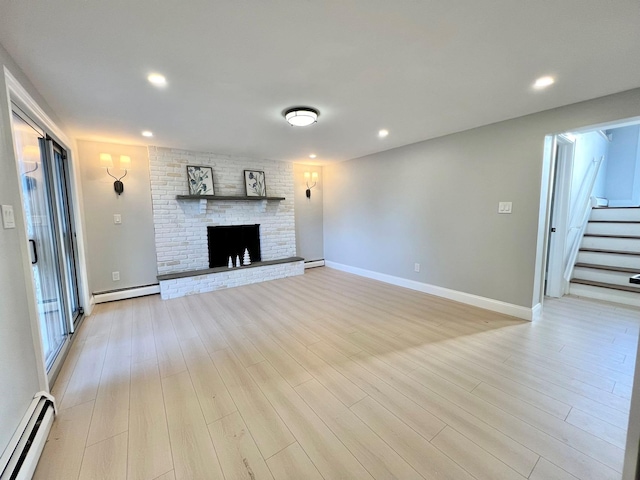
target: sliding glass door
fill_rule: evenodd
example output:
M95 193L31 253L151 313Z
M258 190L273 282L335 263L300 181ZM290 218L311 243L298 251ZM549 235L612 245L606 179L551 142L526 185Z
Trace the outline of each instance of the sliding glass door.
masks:
M75 238L72 229L71 210L69 204L68 174L64 161L66 157L65 151L25 116L13 111L13 131L30 252L30 259L33 281L36 295L40 329L47 371L51 369L59 353L65 344L74 321L81 313L78 298L78 284L76 272Z

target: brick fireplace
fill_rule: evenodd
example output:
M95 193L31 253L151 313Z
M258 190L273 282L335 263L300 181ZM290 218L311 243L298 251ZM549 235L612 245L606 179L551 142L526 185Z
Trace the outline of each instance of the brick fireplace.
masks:
M171 298L301 274L305 271L302 259L295 260L296 250L295 238L293 168L292 163L269 160L262 160L149 146L151 187L158 271L162 298ZM260 225L260 248L263 265L209 272L208 240L207 226ZM186 165L209 166L213 168L215 196L245 196L243 169L261 170L265 172L267 195L271 197L284 197L284 200L239 201L235 200L180 200L175 196L188 194Z

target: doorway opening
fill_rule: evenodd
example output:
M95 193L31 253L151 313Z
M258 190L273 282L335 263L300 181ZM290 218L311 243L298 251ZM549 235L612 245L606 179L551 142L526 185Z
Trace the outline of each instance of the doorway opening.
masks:
M553 135L550 153L549 203L546 242L547 250L543 289L544 296L558 298L570 293L581 296L640 307L640 285L630 282L631 276L640 273L640 121L634 120L600 127Z
M46 371L51 381L55 375L59 360L68 344L68 339L84 312L80 302L80 290L78 270L78 252L72 204L72 193L67 150L58 143L24 111L14 104L12 108L12 128L22 201L28 239L32 278L36 299L36 309Z

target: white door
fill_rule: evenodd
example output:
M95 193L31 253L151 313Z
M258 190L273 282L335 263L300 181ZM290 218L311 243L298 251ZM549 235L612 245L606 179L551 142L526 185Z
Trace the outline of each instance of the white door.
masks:
M564 278L565 262L569 221L569 209L575 142L563 135L557 135L555 139L555 154L552 183L553 187L551 203L550 229L548 233L548 251L545 288L545 296L560 298L565 294L568 282Z

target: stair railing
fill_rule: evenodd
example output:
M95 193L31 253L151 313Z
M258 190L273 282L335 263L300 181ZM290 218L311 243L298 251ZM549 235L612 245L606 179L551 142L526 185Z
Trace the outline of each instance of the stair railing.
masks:
M572 276L575 264L595 199L592 195L593 190L604 156L598 158L594 157L589 169L582 182L576 202L576 207L573 212L567 233L569 247L568 251L569 253L565 261L565 269L564 278L568 283Z

